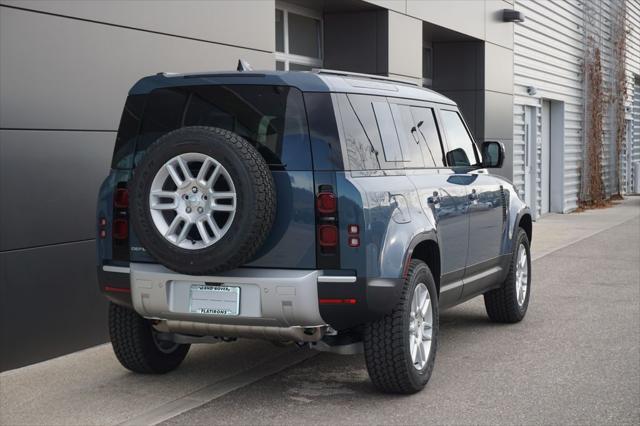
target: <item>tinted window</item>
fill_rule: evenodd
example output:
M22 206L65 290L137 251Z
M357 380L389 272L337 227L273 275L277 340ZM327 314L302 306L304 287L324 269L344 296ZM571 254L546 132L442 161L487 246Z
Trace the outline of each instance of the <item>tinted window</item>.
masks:
M155 141L164 134L181 127L181 122L188 95L184 90L174 89L156 89L148 95L147 104L142 121L141 130L136 145L136 162L137 164L145 150Z
M401 161L401 154L398 147L397 136L390 135L390 131L394 130L391 116L387 105L387 111L382 118L383 126L380 127L374 111L374 103L382 102L386 104L386 99L381 97L347 94L348 103L355 113L356 118L360 125L364 130L370 150L376 159L376 168L389 169L401 169L404 167ZM383 147L380 130L384 130L389 148L387 153ZM365 170L363 169L352 169L353 170ZM387 160L386 155L390 158Z
M447 163L451 166L473 166L479 163L472 140L468 133L460 116L457 112L453 111L441 110L443 125L447 135L447 145L449 150L446 154Z
M289 53L304 56L320 58L320 21L316 19L289 12L287 17L288 19L288 29Z
M181 90L177 89L159 89L152 92L149 96L147 108L143 119L142 128L142 132L146 133L153 132L158 132L162 133L176 129L181 126L182 113L186 104L188 94Z
M243 137L256 146L269 165L277 167L284 167L290 170L311 170L311 160L305 110L301 92L293 88L278 86L230 85L226 86L196 86L154 91L150 97L143 124L143 137L138 143L138 151L143 151L161 135L176 128L184 126L210 126L229 130Z
M284 52L284 18L282 10L276 9L275 13L276 23L275 25L276 29L275 34L276 32L276 51L280 52Z
M424 159L426 167L444 167L444 161L442 147L440 137L436 123L434 111L430 108L416 107L411 107L412 115L416 124L416 132L421 142L423 149Z
M389 162L403 161L402 155L400 149L398 138L391 113L389 105L386 101L382 102L376 102L372 102L379 132L381 136L382 144L386 161Z
M379 152L370 136L365 132L363 124L360 120L346 95L338 95L339 108L340 108L348 161L348 168L351 170L373 170L381 168L379 157ZM378 128L374 127L376 134Z
M132 168L132 159L135 148L136 139L137 137L147 95L132 95L128 97L123 110L116 139L112 163L112 168Z
M423 155L416 129L409 106L403 105L391 104L391 109L402 151L405 167L412 168L421 168L425 166L423 159Z
M336 121L336 117L330 93L304 93L304 100L307 112L310 138L312 149L314 170L344 170L341 152L339 136Z

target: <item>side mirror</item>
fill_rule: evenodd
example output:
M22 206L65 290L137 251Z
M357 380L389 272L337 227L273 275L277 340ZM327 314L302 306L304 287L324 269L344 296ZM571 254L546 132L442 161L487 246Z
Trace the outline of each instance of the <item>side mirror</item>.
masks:
M487 141L482 144L482 149L483 167L488 168L501 168L503 164L505 156L505 150L504 146L501 142L495 141Z

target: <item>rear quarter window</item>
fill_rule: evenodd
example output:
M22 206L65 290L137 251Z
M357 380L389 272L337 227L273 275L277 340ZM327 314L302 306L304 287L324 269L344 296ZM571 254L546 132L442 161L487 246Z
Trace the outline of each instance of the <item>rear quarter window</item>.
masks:
M404 169L402 157L396 132L388 103L384 97L349 94L339 94L338 100L341 116L349 170L356 171L388 169Z

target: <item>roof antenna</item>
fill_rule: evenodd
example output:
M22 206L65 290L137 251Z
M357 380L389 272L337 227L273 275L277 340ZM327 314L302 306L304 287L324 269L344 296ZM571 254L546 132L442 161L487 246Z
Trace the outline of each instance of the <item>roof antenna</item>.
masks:
M248 71L252 71L253 69L249 63L241 59L238 61L237 70L237 71L241 72Z

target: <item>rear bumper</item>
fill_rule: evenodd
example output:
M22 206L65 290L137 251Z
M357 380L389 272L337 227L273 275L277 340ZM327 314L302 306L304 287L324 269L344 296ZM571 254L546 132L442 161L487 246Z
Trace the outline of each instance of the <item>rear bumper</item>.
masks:
M349 271L299 270L284 269L241 268L210 276L193 276L176 273L158 264L132 263L128 268L104 265L98 273L101 290L114 302L132 307L143 317L162 321L175 331L190 334L204 334L233 335L235 326L239 334L274 335L299 335L300 329L330 327L340 330L350 328L374 320L391 311L400 297L403 279L366 278L349 275ZM240 287L239 315L228 316L195 313L189 311L189 299L190 289L193 284L223 285ZM355 303L339 303L347 299Z
M298 270L240 268L216 276L192 276L179 274L157 264L148 264L132 263L130 267L131 279L131 296L134 309L142 316L154 319L188 321L203 323L251 326L286 327L296 326L305 327L324 326L326 323L321 316L319 311L317 287L318 271ZM189 312L189 292L192 284L206 284L236 286L240 288L240 307L238 315L230 316L212 315Z

